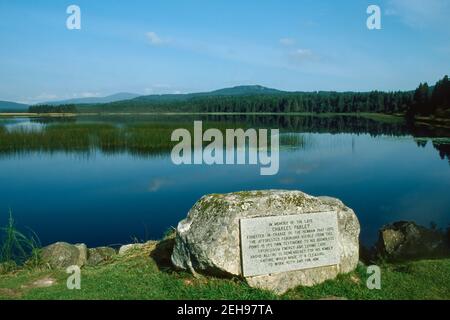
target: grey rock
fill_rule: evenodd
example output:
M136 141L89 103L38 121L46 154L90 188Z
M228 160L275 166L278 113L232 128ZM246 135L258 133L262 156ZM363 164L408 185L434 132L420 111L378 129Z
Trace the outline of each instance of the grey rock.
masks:
M73 245L68 243L62 242L58 242L45 247L41 251L41 255L42 261L48 265L53 268L66 268L73 265L77 265L81 268L86 262L86 258L87 250L84 244Z
M32 287L41 288L51 287L52 286L56 284L57 282L56 280L50 277L44 277L46 278L39 279L35 281L32 283Z
M143 244L141 243L133 243L135 244L130 244L124 245L119 248L119 250L118 254L121 256L126 254L133 250L139 249L143 247Z
M39 279L32 282L33 283L21 285L21 288L24 289L41 288L45 288L53 286L57 284L57 282L54 278L50 277L46 277Z
M79 266L83 266L87 263L88 253L88 249L86 245L82 243L80 244L75 244L75 245L79 251L80 255L79 254L79 259L77 265Z
M264 191L241 192L226 194L207 195L201 198L193 207L186 218L178 224L175 246L171 257L172 263L177 267L189 271L194 274L199 273L210 275L231 277L235 276L242 277L239 221L243 218L311 213L323 211L336 211L338 220L338 242L340 253L340 264L333 266L321 267L245 278L250 286L266 289L281 293L299 285L310 286L335 278L338 274L351 272L356 268L359 258L359 238L360 226L358 220L354 212L343 204L340 200L328 197L314 197L299 191L268 190Z
M119 253L118 251L119 256L122 256L130 253L130 252L145 248L145 247L156 243L156 241L151 241L153 240L142 243L136 243L124 245L119 248Z
M88 253L87 265L90 266L94 266L110 261L117 254L115 250L116 249L114 249L110 247L99 247L97 248L93 248L88 250L89 255Z
M444 233L438 230L429 229L410 221L400 221L384 226L379 232L379 238L376 246L377 254L389 260L403 260L416 259L443 255L448 250Z

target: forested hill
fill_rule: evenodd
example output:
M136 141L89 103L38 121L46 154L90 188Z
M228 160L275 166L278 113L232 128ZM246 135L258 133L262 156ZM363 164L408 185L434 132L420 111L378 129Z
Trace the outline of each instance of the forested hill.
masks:
M308 112L321 113L330 112L343 113L366 112L395 114L400 113L409 117L433 115L442 118L450 118L450 83L447 75L442 80L438 81L434 86L430 86L426 83L422 84L415 90L410 91L386 92L377 91L367 92L290 92L280 91L259 86L243 86L215 91L207 93L182 94L178 95L160 95L144 96L129 100L103 104L77 106L78 112L229 112L250 113L273 112L279 113L298 112Z
M18 112L23 111L28 109L28 105L24 104L7 101L0 101L0 112Z

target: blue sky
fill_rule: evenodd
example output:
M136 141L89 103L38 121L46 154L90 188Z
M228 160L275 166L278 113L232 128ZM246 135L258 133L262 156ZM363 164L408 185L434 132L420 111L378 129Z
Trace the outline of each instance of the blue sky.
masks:
M0 0L0 100L20 101L29 103L78 97L101 96L125 91L143 94L191 92L203 91L244 84L258 84L279 89L308 91L317 90L355 91L412 89L422 81L434 82L450 71L450 0L351 0L346 1L258 0L235 1L231 0L141 0L127 1L77 0L67 1L55 0L21 1ZM366 26L367 8L371 4L380 5L382 12L382 30L368 30ZM66 8L73 3L81 8L81 30L67 30L66 25Z

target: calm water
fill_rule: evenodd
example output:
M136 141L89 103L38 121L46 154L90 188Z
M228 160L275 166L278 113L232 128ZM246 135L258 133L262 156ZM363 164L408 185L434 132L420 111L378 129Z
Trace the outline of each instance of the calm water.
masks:
M448 132L409 127L401 123L382 123L367 119L345 118L303 118L299 117L281 118L266 117L207 119L203 120L220 121L222 126L233 128L244 122L250 126L280 128L283 135L289 136L294 143L283 143L280 155L280 171L276 176L259 176L259 166L176 166L172 164L168 150L155 152L140 148L98 146L94 143L87 149L77 144L60 145L49 139L31 143L18 139L13 142L8 141L18 131L32 135L44 132L53 126L75 126L88 123L93 126L105 124L121 128L139 123L140 127L159 123L195 120L165 117L146 119L129 118L81 118L67 122L21 119L1 120L0 163L0 223L5 224L10 207L20 228L28 227L35 231L44 245L56 241L83 242L90 246L130 243L133 236L143 240L160 238L165 231L185 216L192 205L204 194L260 189L297 189L313 195L326 195L336 197L355 210L361 222L363 243L370 244L375 241L378 229L384 224L399 220L413 220L425 225L434 222L445 228L450 222L450 176Z

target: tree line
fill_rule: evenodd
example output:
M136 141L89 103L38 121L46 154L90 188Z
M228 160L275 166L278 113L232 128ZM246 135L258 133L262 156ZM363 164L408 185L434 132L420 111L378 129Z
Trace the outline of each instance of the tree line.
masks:
M394 114L404 114L410 117L421 116L433 116L445 118L450 118L450 83L447 75L439 81L433 87L429 87L427 83L421 84L415 91L401 92L403 91L391 92L374 91L365 93L351 92L306 92L271 95L238 97L234 96L224 97L209 97L195 98L188 102L191 109L203 112L250 112L254 113L267 112L279 113L300 112L325 113L356 113L360 112Z
M412 102L406 114L411 117L416 115L427 116L434 115L445 118L450 118L450 83L447 75L442 80L438 81L432 88L426 82L422 84L414 91Z
M307 92L283 92L271 94L228 95L230 96L208 95L196 96L185 99L165 99L159 100L135 99L104 104L78 106L79 111L92 112L195 112L218 113L309 113L367 113L402 114L412 118L419 116L433 116L443 118L450 118L450 87L448 76L446 76L431 87L426 83L422 84L414 91L407 91L385 92L381 91L363 92L335 92L329 91Z
M44 113L76 113L77 109L75 105L71 104L69 105L56 105L58 106L52 105L38 105L30 106L27 110L31 113L43 114Z

